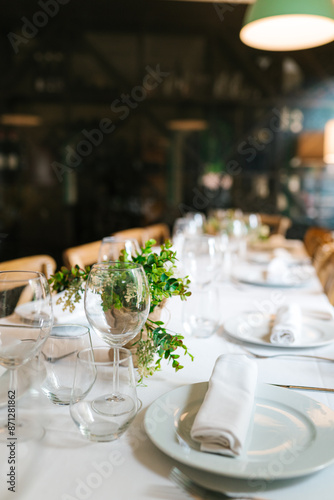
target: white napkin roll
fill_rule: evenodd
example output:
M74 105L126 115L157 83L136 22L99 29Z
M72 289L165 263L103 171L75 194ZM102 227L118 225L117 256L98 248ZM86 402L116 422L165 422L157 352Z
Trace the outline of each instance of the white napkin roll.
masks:
M202 404L195 418L191 431L191 438L201 443L201 451L233 456L240 455L244 447L250 422L252 418L254 401L257 379L257 365L255 361L244 355L224 354L217 359L209 382L208 389Z
M301 311L300 307L296 304L292 303L292 304L282 306L277 310L276 315L272 329L271 333L270 342L283 345L289 345L295 343L299 339L301 335L302 323L302 318Z

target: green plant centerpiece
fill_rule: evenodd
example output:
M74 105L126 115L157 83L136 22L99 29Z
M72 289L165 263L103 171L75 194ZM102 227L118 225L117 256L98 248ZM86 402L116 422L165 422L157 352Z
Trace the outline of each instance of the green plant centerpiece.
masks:
M140 376L140 382L145 377L152 375L156 371L161 369L161 361L164 359L172 363L173 368L177 371L183 367L179 361L180 355L176 352L179 347L183 352L193 358L183 341L184 337L177 333L169 333L166 329L164 324L159 318L159 314L167 299L174 296L179 296L181 300L185 300L192 294L189 290L190 280L186 277L177 277L176 252L172 250L172 243L168 241L161 245L159 253L153 252L152 247L156 244L155 240L148 240L139 253L130 259L124 250L120 253L119 260L125 262L130 260L143 266L148 281L150 292L150 313L146 321L145 326L134 340L131 347L135 352L136 362ZM64 312L67 308L71 312L75 311L75 306L82 298L84 287L90 271L90 266L82 269L77 265L69 269L63 267L48 279L53 292L65 292L62 296L57 299L57 304L62 303Z

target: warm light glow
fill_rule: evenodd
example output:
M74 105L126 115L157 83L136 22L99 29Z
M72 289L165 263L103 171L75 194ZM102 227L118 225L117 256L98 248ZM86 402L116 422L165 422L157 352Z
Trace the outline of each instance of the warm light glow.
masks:
M175 119L175 120L168 121L167 126L169 130L178 131L199 131L204 130L208 128L208 124L207 121L198 119Z
M269 17L256 20L244 26L240 33L241 40L246 44L252 47L264 50L281 51L306 49L328 43L334 39L334 20L329 18L313 15L306 15L295 14L291 15L282 15Z
M0 117L0 122L2 125L15 126L24 126L28 127L39 126L42 122L41 118L40 117L35 115L13 114L5 114Z
M330 164L334 164L334 120L331 120L326 123L325 127L324 138L324 151L323 155L324 159L324 162Z

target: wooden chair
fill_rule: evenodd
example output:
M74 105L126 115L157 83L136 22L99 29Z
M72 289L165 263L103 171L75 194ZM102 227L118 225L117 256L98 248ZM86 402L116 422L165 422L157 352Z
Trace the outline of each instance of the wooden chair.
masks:
M145 228L137 227L136 228L132 228L119 231L112 234L112 236L123 239L136 239L141 248L143 246L146 240L145 232Z
M63 251L63 261L65 266L69 268L78 265L83 269L87 266L97 263L101 240L73 247L69 248ZM122 239L133 239L137 240L139 245L143 246L146 241L150 239L155 239L159 244L169 238L169 229L167 225L163 224L157 224L141 228L131 228L113 233L112 236Z
M168 225L164 223L158 223L156 224L150 225L145 227L144 237L144 241L151 240L149 239L153 239L156 241L157 245L163 244L166 240L170 239L170 231Z
M332 269L331 259L334 254L334 241L326 243L318 247L315 253L314 257L313 264L318 276L321 283L324 286L328 277L328 275Z
M98 259L99 249L101 244L101 240L89 243L69 248L63 251L63 262L66 267L70 268L76 265L83 269L87 266L91 266L92 264L96 263Z
M329 257L326 268L326 273L323 277L323 285L324 291L328 297L330 295L333 293L333 300L334 298L334 253Z
M56 269L56 262L51 256L47 255L37 255L33 256L30 256L3 262L0 263L0 271L18 270L27 271L35 271L42 272L48 280L51 275L55 273Z
M313 260L317 251L321 246L334 240L333 239L332 232L328 229L320 227L310 227L306 232L304 236L304 244L307 251Z
M261 220L261 224L269 226L271 234L280 234L285 236L287 231L291 225L291 221L288 217L280 215L259 213L259 214Z
M334 256L333 254L330 258L330 267L328 268L328 272L327 279L324 285L324 290L328 298L329 302L333 305L334 305Z

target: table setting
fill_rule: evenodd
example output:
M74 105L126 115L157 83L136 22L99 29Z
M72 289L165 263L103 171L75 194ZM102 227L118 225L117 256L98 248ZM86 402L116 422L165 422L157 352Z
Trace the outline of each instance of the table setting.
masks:
M266 500L302 498L312 500L316 495L325 500L332 498L334 455L334 394L333 389L334 345L334 322L331 307L314 272L302 286L264 286L242 282L237 286L232 278L220 279L220 268L207 284L191 265L204 294L215 285L215 325L206 336L184 327L188 296L181 300L177 293L169 296L160 316L166 334L175 335L178 340L170 354L181 356L159 363L160 368L140 377L134 355L126 348L148 319L152 303L147 297L151 274L140 274L140 267L135 256L131 262L112 265L101 262L92 267L73 311L63 310L66 301L64 289L53 296L54 324L47 324L50 331L29 361L17 365L17 416L27 415L44 430L36 439L18 439L16 445L16 477L11 479L8 446L1 444L1 476L16 483L14 497L25 500L46 498L63 500L113 498L118 500L147 499L226 498L226 494L234 497ZM1 411L6 413L9 407L4 386L13 384L7 372L1 374ZM0 483L1 499L14 498L8 480ZM258 265L246 257L236 265L251 272ZM112 291L121 281L125 283L126 293ZM154 268L160 261L157 253L151 263ZM70 392L56 392L70 384ZM183 295L187 294L187 286L181 281ZM0 319L0 354L3 348ZM174 280L174 274L162 278ZM222 261L218 259L214 265L219 267ZM298 387L298 390L277 386ZM203 252L200 258L203 269Z

